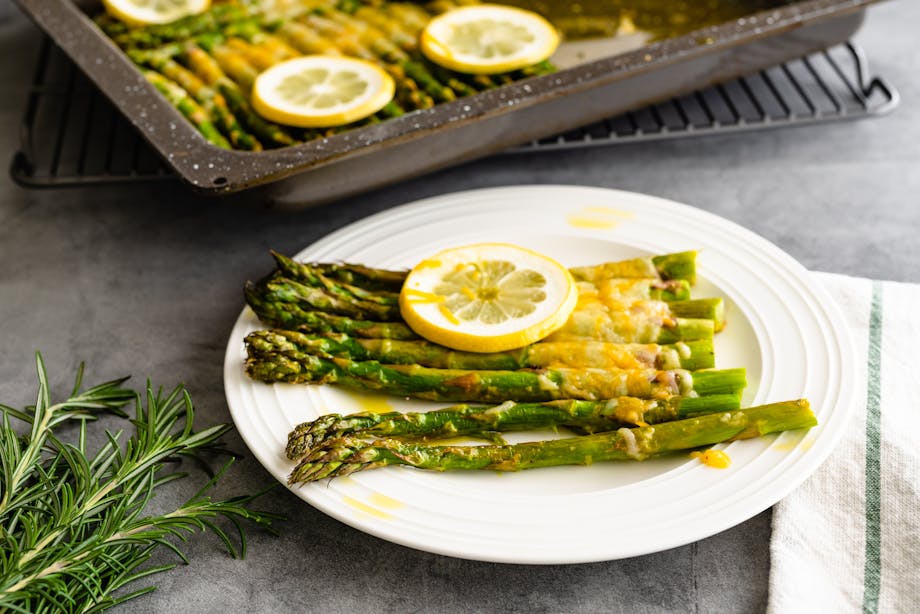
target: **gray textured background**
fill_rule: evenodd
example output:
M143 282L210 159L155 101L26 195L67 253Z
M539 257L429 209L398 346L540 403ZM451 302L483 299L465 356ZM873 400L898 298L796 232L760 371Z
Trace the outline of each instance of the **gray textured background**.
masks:
M868 51L873 67L900 88L904 102L894 114L880 119L769 132L483 160L313 210L281 213L193 197L176 187L86 189L38 192L18 189L3 175L0 186L0 401L23 405L35 395L33 351L43 351L54 383L63 391L79 361L86 361L90 380L133 374L136 387L148 377L161 386L186 382L200 411L200 425L229 421L220 373L226 338L242 306L241 283L267 270L269 247L291 253L353 220L419 198L462 189L528 183L555 183L615 187L671 198L711 211L756 231L814 270L920 283L920 105L919 3L897 0L873 8L857 39ZM214 538L195 539L185 547L193 563L155 579L162 590L122 607L119 611L300 611L357 612L504 611L535 612L757 612L765 608L770 511L709 539L655 555L598 564L541 567L488 564L433 555L394 545L346 527L279 488L262 506L289 515L278 538L254 532L246 561L228 559ZM6 0L0 0L0 156L5 162L17 147L18 129L37 46L37 32ZM229 495L261 489L272 478L248 456L228 475L219 492ZM189 494L191 485L169 489L156 504L166 506ZM246 449L234 433L231 446Z

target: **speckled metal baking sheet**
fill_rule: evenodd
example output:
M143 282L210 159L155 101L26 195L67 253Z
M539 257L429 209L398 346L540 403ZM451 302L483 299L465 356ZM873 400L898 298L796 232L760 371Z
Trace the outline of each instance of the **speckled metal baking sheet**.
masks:
M525 154L562 149L617 145L650 140L706 136L732 131L772 129L806 124L858 119L887 114L899 104L899 91L882 76L871 73L864 51L850 42L754 74L549 137L539 139L497 154ZM43 40L21 129L21 146L11 162L10 175L20 185L32 188L69 187L166 180L177 181L178 177L107 100L52 42Z
M222 150L206 142L141 76L123 53L100 32L79 6L69 0L16 0L128 120L179 177L200 192L217 195L251 189L282 206L299 207L324 202L567 131L631 110L733 79L848 40L861 24L864 9L877 0L809 0L646 46L638 50L586 63L554 74L523 81L356 130L288 148L253 153Z

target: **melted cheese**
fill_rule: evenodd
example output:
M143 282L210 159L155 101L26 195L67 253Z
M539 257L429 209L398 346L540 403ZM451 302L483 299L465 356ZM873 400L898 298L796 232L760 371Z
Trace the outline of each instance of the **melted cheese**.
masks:
M528 350L527 362L533 366L555 368L565 367L580 368L608 368L631 369L654 367L656 363L656 353L645 348L654 346L623 346L625 345L588 341L561 341L557 342L544 342L533 345Z
M626 447L625 451L628 456L636 460L642 460L636 438L632 430L625 428L621 428L616 432L622 437Z

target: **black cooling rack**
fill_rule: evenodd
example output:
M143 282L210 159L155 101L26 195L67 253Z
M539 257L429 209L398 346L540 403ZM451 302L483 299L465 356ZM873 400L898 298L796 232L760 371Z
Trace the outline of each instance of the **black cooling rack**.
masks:
M520 155L530 152L579 147L606 146L658 139L709 135L733 131L766 129L822 122L857 119L885 114L898 105L899 92L882 78L870 75L865 55L859 47L849 43L739 79L558 135L511 149L506 153ZM177 180L173 173L126 120L56 46L46 39L41 48L22 124L20 149L13 157L9 174L19 184L31 188L83 186L141 181Z

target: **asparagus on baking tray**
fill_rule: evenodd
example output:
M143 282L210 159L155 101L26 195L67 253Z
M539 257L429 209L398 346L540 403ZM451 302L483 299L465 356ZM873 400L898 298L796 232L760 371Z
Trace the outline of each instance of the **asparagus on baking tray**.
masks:
M165 55L193 71L226 100L233 122L219 105L209 110L212 121L234 148L256 150L251 139L240 139L234 124L243 126L266 148L287 146L322 137L430 107L525 78L547 74L556 70L548 60L510 73L495 75L466 75L440 67L427 60L418 48L418 34L432 16L424 7L412 4L353 0L299 0L266 3L229 0L215 4L202 14L188 16L171 23L131 28L104 14L95 18L99 27L136 61L145 52ZM278 126L262 119L251 108L248 94L257 75L276 63L303 55L318 53L356 57L377 63L395 79L396 97L381 110L364 120L330 128L299 130ZM198 103L207 107L188 87L183 86ZM140 64L148 69L161 70L144 61ZM189 48L197 48L194 57L189 57Z

